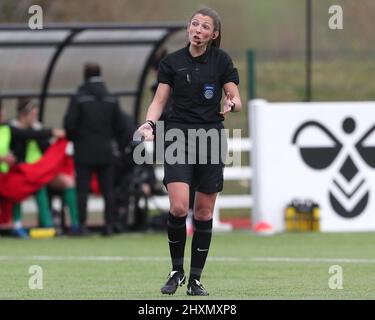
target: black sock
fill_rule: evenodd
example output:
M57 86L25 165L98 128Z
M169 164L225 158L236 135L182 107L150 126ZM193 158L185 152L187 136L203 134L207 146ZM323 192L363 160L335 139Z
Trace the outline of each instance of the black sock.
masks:
M203 270L208 253L210 245L212 234L212 219L207 221L200 221L193 219L194 227L194 232L192 242L191 264L190 273L190 277L189 281L192 281L194 279L200 281L201 274Z
M169 212L168 223L168 236L170 253L172 262L172 266L173 270L184 272L183 263L184 265L184 255L186 239L186 216L182 217L178 217L174 216Z

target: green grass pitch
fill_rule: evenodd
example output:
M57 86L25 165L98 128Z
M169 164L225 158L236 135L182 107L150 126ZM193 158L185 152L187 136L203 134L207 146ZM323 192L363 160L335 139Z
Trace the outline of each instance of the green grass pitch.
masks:
M209 299L375 299L374 287L375 283L375 233L327 233L281 234L265 237L255 235L248 231L237 231L229 233L214 233L209 257L201 281L210 293ZM165 234L155 233L119 235L109 238L94 236L83 238L67 238L61 237L48 240L31 240L27 241L3 237L0 238L0 300L5 299L125 299L129 300L156 299L193 299L185 294L186 287L179 288L174 296L163 296L159 291L170 269L169 252ZM43 271L43 289L29 289L29 280L32 275L28 273L31 265L40 265ZM328 272L331 265L339 265L342 269L343 289L331 289L329 285L330 277L337 275ZM185 271L189 271L191 237L187 237Z

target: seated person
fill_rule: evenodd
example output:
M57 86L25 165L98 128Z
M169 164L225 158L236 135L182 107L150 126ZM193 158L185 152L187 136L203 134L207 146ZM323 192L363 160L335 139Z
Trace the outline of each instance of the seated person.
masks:
M32 139L22 139L15 137L12 140L10 146L14 153L18 162L34 163L40 159L45 151L50 146L49 135ZM38 107L34 105L30 99L19 99L17 110L17 118L10 121L10 127L26 130L31 129L37 131L43 131L41 124L37 121L38 115ZM71 226L72 233L76 233L78 229L78 216L74 184L74 178L63 174L59 174L51 181L51 185L64 190L64 199L69 208L72 222ZM43 227L53 227L51 211L49 205L48 196L46 187L43 187L35 193L35 198L38 206L40 225ZM19 203L14 206L13 211L14 233L22 237L26 237L25 232L22 227L21 218L21 205Z

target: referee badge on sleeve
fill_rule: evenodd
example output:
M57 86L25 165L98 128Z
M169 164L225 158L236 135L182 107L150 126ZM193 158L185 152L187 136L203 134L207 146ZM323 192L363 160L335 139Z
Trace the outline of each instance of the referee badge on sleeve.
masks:
M207 100L212 99L215 93L215 85L213 84L205 84L204 87L203 92L204 96Z

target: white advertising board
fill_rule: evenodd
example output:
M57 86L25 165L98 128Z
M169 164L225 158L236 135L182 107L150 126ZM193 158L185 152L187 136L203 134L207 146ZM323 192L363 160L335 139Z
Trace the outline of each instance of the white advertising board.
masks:
M309 102L272 103L262 100L250 100L249 105L249 122L252 142L251 163L253 170L252 191L254 200L253 213L254 224L264 221L270 224L276 232L284 231L284 214L287 204L294 199L306 199L316 201L320 207L320 221L321 231L343 232L368 231L375 231L375 102Z

